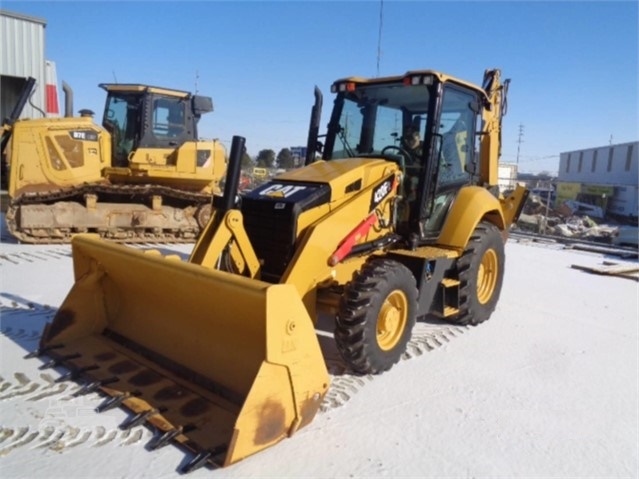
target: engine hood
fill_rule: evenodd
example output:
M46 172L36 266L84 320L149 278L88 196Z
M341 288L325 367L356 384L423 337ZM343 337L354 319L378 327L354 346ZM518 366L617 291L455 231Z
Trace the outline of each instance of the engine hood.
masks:
M399 173L399 166L383 159L359 158L350 158L327 161L320 160L302 168L289 171L277 176L269 184L278 184L282 185L281 189L299 184L319 184L328 185L330 189L330 202L340 201L345 197L349 197L359 191L384 178ZM272 187L269 194L277 194L277 187ZM288 188L287 192L293 190Z

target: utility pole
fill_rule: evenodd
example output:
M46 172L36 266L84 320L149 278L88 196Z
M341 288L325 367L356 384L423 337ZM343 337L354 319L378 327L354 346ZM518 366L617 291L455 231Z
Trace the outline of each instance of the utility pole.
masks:
M380 62L381 54L381 39L382 35L383 13L383 0L380 0L379 26L378 34L377 57L376 72L376 76L379 77Z
M518 139L517 143L518 143L517 153L516 162L517 166L519 165L520 149L522 141L523 143L524 125L520 123L519 128L519 132Z

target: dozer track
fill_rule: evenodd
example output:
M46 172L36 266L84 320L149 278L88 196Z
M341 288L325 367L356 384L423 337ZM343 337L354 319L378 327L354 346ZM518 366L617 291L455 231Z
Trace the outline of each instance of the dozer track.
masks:
M194 241L210 217L212 195L185 191L158 185L104 185L88 185L51 191L25 193L12 200L6 212L6 220L8 231L21 242L36 244L64 244L70 242L72 235L79 233L95 233L101 237L116 242L189 243Z

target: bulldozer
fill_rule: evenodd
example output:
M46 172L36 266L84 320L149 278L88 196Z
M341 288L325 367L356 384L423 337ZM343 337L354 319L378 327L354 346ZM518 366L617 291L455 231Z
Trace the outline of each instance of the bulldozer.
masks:
M202 115L213 110L212 98L183 91L138 84L99 84L107 92L102 124L96 125L91 110L80 110L80 117L72 117L72 93L66 84L66 115L60 118L18 119L27 100L35 87L35 81L29 78L11 115L2 124L2 180L9 197L6 207L7 231L24 243L68 243L75 233L93 233L113 241L194 242L211 215L212 195L221 193L220 180L224 178L227 161L226 150L218 140L198 141L197 124Z
M97 390L106 396L98 411L120 406L132 413L121 427L145 424L157 431L148 448L156 449L173 441L193 453L180 470L185 473L202 466L225 467L288 438L313 420L331 383L317 329L317 317L334 318L334 342L347 368L357 375L384 373L402 358L417 319L432 317L462 325L477 325L489 319L497 304L504 276L504 246L510 227L520 213L528 191L521 186L504 198L497 188L497 169L509 80L501 82L499 69L486 70L482 87L433 70L410 71L402 75L369 79L351 76L332 83L335 99L325 135L318 135L323 96L316 86L304 166L284 173L247 193L236 194L244 137L233 137L223 196L215 198L211 217L187 259L115 244L90 235L76 235L72 242L75 283L30 357L48 356L48 366L64 366L67 372L62 378L81 382L80 394ZM405 140L407 130L419 133L419 147Z

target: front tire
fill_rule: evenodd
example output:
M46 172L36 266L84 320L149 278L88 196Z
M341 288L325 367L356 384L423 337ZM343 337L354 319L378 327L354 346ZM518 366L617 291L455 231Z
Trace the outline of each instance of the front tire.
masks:
M336 320L335 338L339 352L347 364L356 372L362 374L377 374L388 370L397 362L405 351L415 323L417 307L417 292L415 278L409 269L395 261L384 259L375 259L366 263L347 287L342 295Z
M504 273L504 242L498 228L490 223L483 222L478 225L470 239L466 249L458 261L458 270L460 285L460 312L455 316L448 318L451 322L462 325L477 325L489 319L497 304L501 291Z

